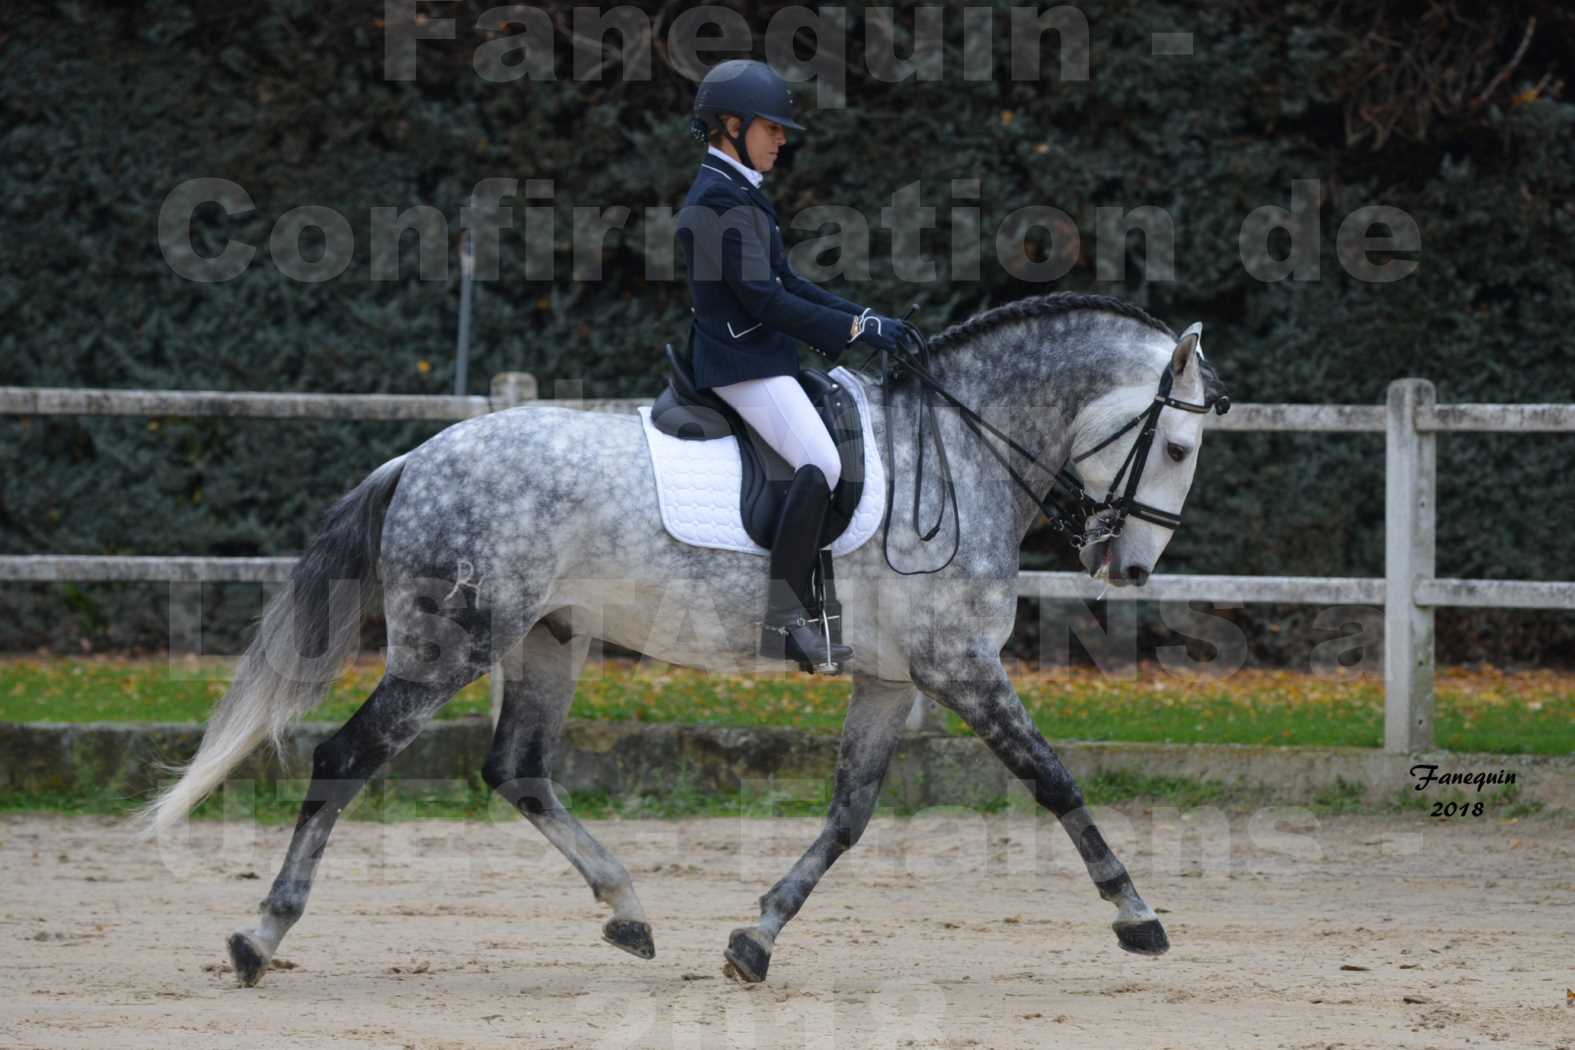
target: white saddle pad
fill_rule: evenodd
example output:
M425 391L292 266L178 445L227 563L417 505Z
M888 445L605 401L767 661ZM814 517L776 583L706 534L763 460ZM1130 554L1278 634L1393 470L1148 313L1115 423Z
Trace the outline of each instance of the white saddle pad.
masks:
M655 476L662 523L676 540L698 546L764 555L770 552L754 542L744 528L740 507L742 468L737 439L733 436L703 440L685 440L661 432L652 423L650 406L639 407ZM874 534L883 518L886 484L883 465L874 438L866 393L859 379L840 366L827 373L853 395L859 406L864 450L864 482L861 497L849 525L829 548L834 557L854 551Z

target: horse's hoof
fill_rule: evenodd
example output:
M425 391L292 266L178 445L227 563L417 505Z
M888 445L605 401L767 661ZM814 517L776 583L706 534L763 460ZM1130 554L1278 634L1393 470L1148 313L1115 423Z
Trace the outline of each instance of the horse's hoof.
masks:
M1157 918L1138 922L1112 925L1121 948L1135 954L1150 956L1159 956L1169 950L1169 941L1162 925Z
M239 984L244 987L254 987L268 968L269 961L253 941L243 933L238 932L231 935L227 941L228 952Z
M765 979L770 961L770 948L763 944L754 930L748 927L733 930L727 949L724 953L726 964L723 971L725 975L746 983L759 983Z
M644 922L613 918L604 925L603 936L605 941L637 957L648 960L654 958L655 950L650 925Z

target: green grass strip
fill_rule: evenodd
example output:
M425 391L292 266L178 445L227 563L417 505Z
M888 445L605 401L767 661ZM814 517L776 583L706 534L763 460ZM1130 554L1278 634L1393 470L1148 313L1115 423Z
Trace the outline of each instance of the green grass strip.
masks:
M1174 675L1153 666L1103 675L1087 669L1013 673L1014 684L1038 727L1050 739L1309 746L1380 747L1383 711L1382 682L1371 677L1346 680L1284 671L1244 670L1218 680ZM847 681L794 675L710 675L660 664L607 661L589 665L578 686L570 714L579 718L733 726L784 726L826 733L839 733L850 687ZM156 660L15 658L0 661L0 720L202 722L227 687L229 671L225 665ZM1541 671L1512 674L1489 668L1445 668L1438 675L1434 738L1447 750L1543 754L1575 754L1575 675ZM383 671L369 660L346 671L312 719L342 723L366 699ZM467 687L437 715L441 719L488 713L488 682L485 678ZM968 732L957 718L947 716L948 732Z

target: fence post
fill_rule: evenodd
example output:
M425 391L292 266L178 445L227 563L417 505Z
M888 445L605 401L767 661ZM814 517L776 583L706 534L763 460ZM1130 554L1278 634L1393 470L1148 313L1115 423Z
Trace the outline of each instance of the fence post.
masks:
M1386 438L1385 603L1385 693L1384 748L1391 752L1413 752L1433 747L1434 679L1434 617L1432 608L1415 604L1417 581L1432 578L1435 571L1436 470L1435 434L1418 432L1416 425L1418 408L1436 403L1434 384L1423 379L1402 379L1389 384L1387 396Z
M905 731L912 733L929 733L945 731L945 717L939 705L922 692L916 689L913 703L905 723Z
M533 374L524 372L502 372L494 375L491 382L489 401L491 411L499 411L514 407L537 398L537 382Z
M524 372L503 372L494 375L490 384L489 407L491 411L505 410L536 399L537 395L537 383L533 374ZM491 721L495 727L500 716L504 699L505 661L509 654L498 652L492 665L490 679ZM523 646L523 639L518 645Z
M473 300L474 251L471 234L468 229L461 235L460 246L461 293L454 373L454 395L458 397L467 395L467 379Z

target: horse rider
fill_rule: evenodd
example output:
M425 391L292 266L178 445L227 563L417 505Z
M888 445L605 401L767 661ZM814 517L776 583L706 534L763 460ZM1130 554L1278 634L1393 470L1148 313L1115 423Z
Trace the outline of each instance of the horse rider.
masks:
M853 652L849 646L833 645L806 620L812 573L817 560L823 519L841 472L837 447L798 381L798 343L805 343L834 364L854 340L895 352L901 324L817 287L791 269L774 208L760 188L790 130L801 130L787 84L765 62L731 59L712 68L698 86L690 128L696 140L708 145L676 223L677 248L685 264L693 314L689 341L696 387L713 390L796 471L782 505L770 554L768 595L758 651L762 657L806 661L817 670L844 663Z

